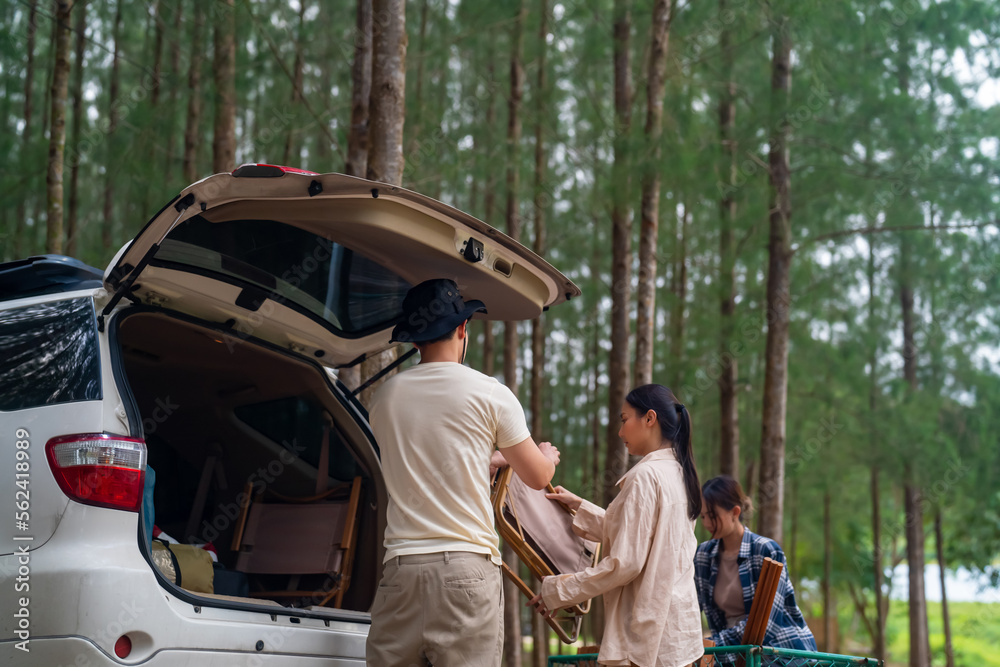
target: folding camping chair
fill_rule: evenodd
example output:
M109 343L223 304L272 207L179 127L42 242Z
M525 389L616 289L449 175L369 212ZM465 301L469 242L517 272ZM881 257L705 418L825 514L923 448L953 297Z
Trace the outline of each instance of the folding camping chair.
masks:
M493 484L492 500L499 533L537 578L580 571L597 563L601 544L582 539L572 531L573 512L558 502L545 498L545 493L555 491L550 484L546 490L533 490L522 482L508 466L498 472ZM589 612L591 600L565 610L563 615L545 620L565 644L574 643L578 637L583 615ZM535 591L505 564L503 571L528 598L534 597ZM569 623L569 631L560 623Z
M233 550L239 552L235 570L254 575L286 575L289 583L284 589L251 591L251 597L267 599L308 599L318 606L326 606L332 599L335 607L341 607L344 594L349 587L357 534L357 517L360 504L361 478L356 476L352 482L306 498L291 498L274 494L282 502L264 502L261 497L252 498L252 485L248 483L233 543ZM300 586L301 576L325 574L332 579L334 585L316 590ZM329 501L336 494L343 495L348 488L346 500Z
M747 619L742 640L742 645L762 645L783 569L783 564L770 558L764 558L760 574L757 582L754 596ZM744 667L744 659L741 655L737 660L737 667Z

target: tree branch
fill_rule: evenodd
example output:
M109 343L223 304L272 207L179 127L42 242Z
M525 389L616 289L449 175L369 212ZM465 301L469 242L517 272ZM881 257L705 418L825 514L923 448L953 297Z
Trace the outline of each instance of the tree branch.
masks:
M882 227L873 227L854 229L846 229L819 235L805 240L791 250L793 254L806 245L823 241L855 235L866 235L906 231L947 231L960 229L983 228L991 225L1000 226L1000 220L993 220L983 222L952 225L905 225Z

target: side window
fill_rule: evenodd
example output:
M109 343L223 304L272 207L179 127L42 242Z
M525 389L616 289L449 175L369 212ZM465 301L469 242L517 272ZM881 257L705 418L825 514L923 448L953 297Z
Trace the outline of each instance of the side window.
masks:
M314 467L319 467L323 429L323 412L320 405L300 397L292 397L250 405L240 406L233 410L239 419ZM329 445L329 476L342 481L348 481L360 473L354 457L341 440L335 426L330 432Z
M91 298L80 298L32 305L0 311L0 411L12 411L45 405L102 399L99 350L94 309Z

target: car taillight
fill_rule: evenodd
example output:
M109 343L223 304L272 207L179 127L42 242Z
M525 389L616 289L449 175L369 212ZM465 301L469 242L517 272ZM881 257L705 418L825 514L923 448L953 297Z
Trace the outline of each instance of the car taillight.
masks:
M138 512L142 501L147 452L143 440L108 434L83 434L53 438L46 444L46 453L54 476L63 492L72 499L84 504Z

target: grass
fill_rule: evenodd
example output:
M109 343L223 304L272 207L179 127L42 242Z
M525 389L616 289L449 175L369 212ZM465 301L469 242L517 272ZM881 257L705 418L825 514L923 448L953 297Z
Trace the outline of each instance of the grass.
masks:
M1000 667L1000 603L952 602L949 606L949 611L955 662L956 667ZM908 607L905 601L894 600L891 605L886 631L888 667L906 667L909 663L909 630ZM943 621L940 602L928 602L928 620L932 655L931 664L936 667L945 666ZM872 655L866 651L850 650L855 647L870 645L870 637L862 631L857 637L842 637L842 652L857 655ZM525 665L530 664L531 636L526 636L522 645ZM848 626L850 609L842 608L841 629ZM576 646L560 645L560 653L565 654L576 654Z
M1000 603L953 602L948 604L955 662L956 667L1000 667ZM909 624L907 603L893 600L887 624L887 662L891 665L907 665L909 656ZM928 619L933 665L945 665L943 621L940 602L928 602Z

